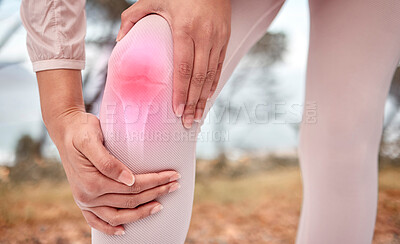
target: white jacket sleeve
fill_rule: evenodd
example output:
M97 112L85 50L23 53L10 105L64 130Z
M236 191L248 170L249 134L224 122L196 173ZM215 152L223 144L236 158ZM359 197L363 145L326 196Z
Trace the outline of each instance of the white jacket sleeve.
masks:
M27 33L27 49L35 72L44 70L55 69L84 69L85 65L85 42L84 44L86 29L85 0L22 0L20 11L22 21Z

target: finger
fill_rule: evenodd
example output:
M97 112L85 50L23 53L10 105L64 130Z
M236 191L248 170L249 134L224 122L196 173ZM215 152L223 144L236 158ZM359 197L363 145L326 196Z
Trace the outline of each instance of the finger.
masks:
M211 87L210 94L208 98L210 99L214 94L218 85L218 84L221 74L223 66L223 64L226 54L227 46L225 46L222 50L220 55L219 62L217 68L216 76Z
M164 207L161 204L155 201L153 201L142 205L134 209L117 209L109 207L100 207L90 208L90 211L97 215L101 219L105 222L112 226L117 226L137 221L137 220L142 219L158 212Z
M83 215L89 225L90 226L95 229L109 235L123 235L125 234L123 226L112 226L98 217L93 213L89 211L86 210L82 210Z
M180 184L177 182L171 182L171 183L150 189L134 195L128 194L105 194L100 196L91 202L90 207L108 206L118 208L135 208L140 205L154 200L162 196L175 191L180 188Z
M98 184L102 186L102 194L111 193L117 193L124 194L131 193L136 194L146 190L172 182L177 180L181 178L181 175L175 171L162 171L164 172L143 174L135 175L135 184L131 186L127 186L107 178L99 179Z
M150 13L148 6L142 1L138 1L127 9L121 14L121 24L119 32L116 39L117 42L121 40L138 21L145 16Z
M104 175L112 179L123 183L129 186L133 185L135 180L133 174L126 165L125 165L117 159L104 147L102 134L88 133L87 134L81 135L73 139L73 147L81 153Z
M174 112L177 117L181 117L184 111L185 106L187 99L188 92L190 80L192 75L193 64L194 58L194 44L192 38L185 33L181 32L173 31L174 49L174 58L173 87L173 106Z
M217 48L213 48L210 53L210 59L208 63L209 63L205 81L198 101L196 107L194 119L194 121L199 122L200 122L203 115L207 100L210 94L211 88L215 79L218 66L219 58L221 51L221 50Z
M188 98L186 103L184 112L183 117L183 123L184 127L188 129L191 128L194 118L195 113L196 105L201 93L206 77L207 70L208 66L208 62L210 54L210 49L206 48L196 48L195 53L194 67L192 76L189 87Z

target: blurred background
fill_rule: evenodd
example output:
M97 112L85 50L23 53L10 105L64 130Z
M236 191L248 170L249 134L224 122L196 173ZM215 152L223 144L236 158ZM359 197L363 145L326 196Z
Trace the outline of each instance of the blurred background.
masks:
M301 205L302 189L297 154L298 133L303 105L306 61L308 44L308 4L306 0L287 0L268 32L244 57L212 108L199 136L195 200L190 230L187 239L187 243L294 243ZM90 230L73 200L57 151L42 123L37 85L25 45L25 31L19 18L19 0L0 0L0 211L0 243L90 243ZM400 115L400 68L394 75L391 89L386 105L383 136L380 150L379 203L374 243L400 243ZM114 45L119 26L121 12L135 1L113 0L87 0L87 5L86 68L83 72L83 82L85 103L88 111L97 115L106 77L107 61ZM253 108L259 104L263 105L263 112ZM220 116L220 124L211 116Z

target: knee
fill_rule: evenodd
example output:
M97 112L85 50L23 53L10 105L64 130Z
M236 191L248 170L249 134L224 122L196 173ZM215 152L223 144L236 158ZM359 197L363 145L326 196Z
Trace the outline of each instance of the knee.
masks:
M314 124L302 124L300 132L299 149L299 157L306 161L315 160L322 164L325 163L333 163L338 164L345 163L348 167L353 166L365 167L366 161L376 161L378 152L382 127L379 119L374 119L368 120L368 116L355 115L351 117L322 118ZM355 118L363 118L360 120Z
M159 124L164 122L164 118L169 118L173 113L171 104L172 100L173 46L171 31L169 25L165 19L158 15L149 15L137 22L122 40L118 42L113 51L109 60L106 86L103 98L103 108L108 103L112 103L111 109L115 110L115 115L118 121L122 123L129 123L131 129L139 126L143 129L145 123Z
M145 79L155 83L163 81L162 77L167 74L172 62L172 37L170 28L166 20L162 17L158 15L150 15L143 18L135 24L122 40L118 42L113 51L109 60L108 67L110 75L114 76L121 82L127 81L133 83Z
M298 153L303 175L307 180L304 182L305 186L313 192L318 192L322 181L324 189L329 189L330 195L337 197L353 198L357 194L367 194L371 189L371 184L375 182L377 169L377 158L379 146L379 137L371 136L375 132L369 131L361 130L356 126L343 122L332 120L332 123L325 123L321 121L316 124L308 125L303 123L300 134L300 141L298 149Z
M152 100L161 90L165 90L172 86L172 39L170 27L165 19L158 15L149 15L137 22L122 40L115 46L108 63L108 77L107 81L114 91L124 100L132 100L141 101Z

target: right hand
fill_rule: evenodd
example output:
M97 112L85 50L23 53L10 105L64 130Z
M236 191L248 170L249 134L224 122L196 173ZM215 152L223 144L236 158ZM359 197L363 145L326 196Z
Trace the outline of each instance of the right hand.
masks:
M75 201L81 210L86 220L91 227L110 235L124 235L124 224L135 221L155 213L162 209L162 205L154 200L160 196L176 190L181 186L175 181L181 177L176 171L165 171L157 173L134 175L125 165L110 154L103 144L103 136L98 118L91 114L80 111L75 111L59 117L56 125L49 128L49 132L59 151L61 158Z
M167 20L170 25L172 30L174 50L173 58L174 62L173 83L173 109L177 117L182 117L183 126L188 129L192 127L193 121L200 122L203 116L207 100L213 96L217 87L230 36L231 28L231 5L230 0L171 0L167 1L163 0L140 0L124 11L121 16L121 26L117 37L117 41L121 40L138 21L146 15L154 13L162 16Z

